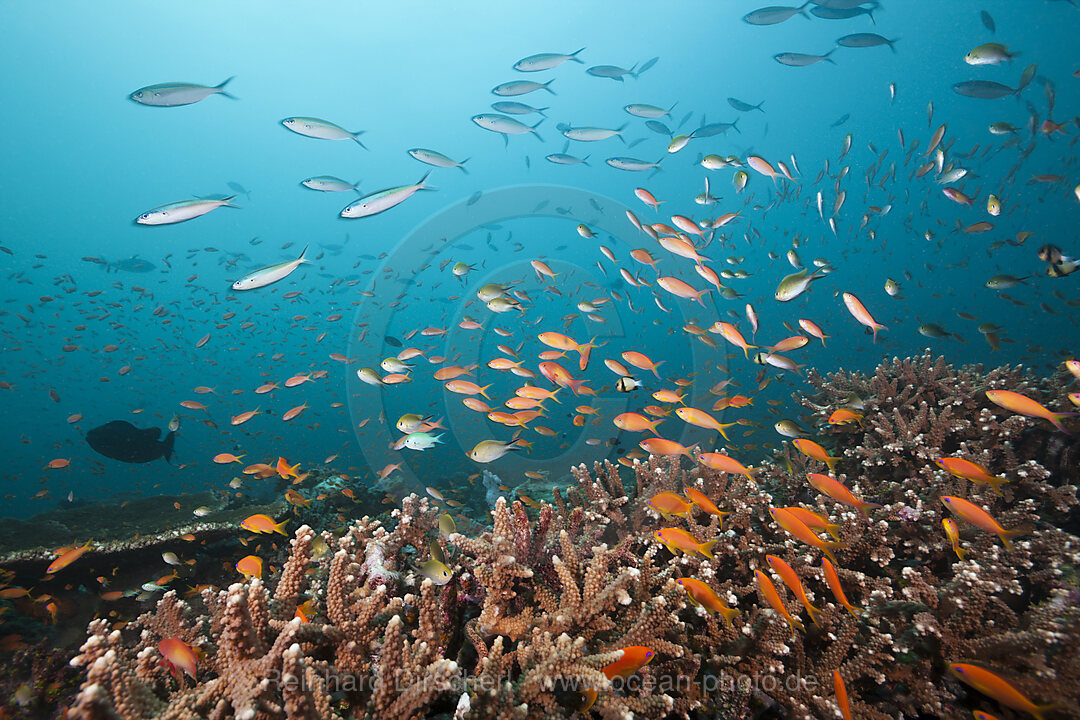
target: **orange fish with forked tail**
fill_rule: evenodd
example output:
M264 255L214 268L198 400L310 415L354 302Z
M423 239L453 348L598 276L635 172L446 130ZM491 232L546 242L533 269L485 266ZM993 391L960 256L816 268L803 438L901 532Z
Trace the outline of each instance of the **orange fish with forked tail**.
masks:
M989 400L1000 407L1025 416L1046 419L1058 429L1067 434L1071 434L1060 422L1063 418L1078 415L1074 412L1053 412L1038 402L1022 394L1005 390L990 390L985 393Z
M962 498L951 496L941 496L942 503L951 511L959 517L981 529L998 535L1006 549L1012 549L1010 538L1025 534L1027 530L1007 530L985 510Z
M53 574L70 565L81 557L89 548L92 541L88 541L85 545L71 549L64 552L50 564L46 570L46 574Z
M937 465L953 475L974 482L990 485L994 492L1001 496L1000 485L1009 482L1008 478L992 476L985 468L973 462L957 457L946 457L935 460Z
M867 508L880 508L880 504L867 502L855 497L843 483L827 475L816 473L809 473L807 477L810 484L819 491L837 501L857 508L862 515L867 518Z
M733 620L741 611L728 607L711 587L703 581L693 578L680 578L675 581L686 590L688 597L692 604L702 607L710 613L720 613L730 627Z
M796 629L805 632L805 627L799 620L793 617L787 609L775 586L765 573L760 570L755 570L755 576L759 590L762 595L773 609L784 618L791 629L793 639L797 636Z
M842 297L845 305L849 311L856 320L865 326L871 328L873 333L873 342L876 342L876 337L878 330L889 330L886 326L877 322L857 297L850 293L844 293Z
M697 553L709 559L713 559L712 549L719 540L719 538L703 543L698 543L695 537L687 531L679 528L662 528L654 533L654 537L666 547L672 554L677 555L679 550L687 554Z
M1057 708L1058 704L1036 704L1026 697L1010 683L995 673L979 666L965 663L953 663L949 665L951 672L964 683L1004 705L1018 711L1028 713L1041 720L1044 714Z
M843 543L826 541L817 536L812 530L787 510L776 508L770 508L770 513L774 520L787 532L800 541L819 549L834 563L838 563L832 553L833 549L847 547Z
M794 569L780 557L772 555L766 555L766 559L770 567L783 581L806 609L813 623L819 626L817 616L823 612L811 604L800 579Z
M692 458L691 450L696 446L686 447L677 442L657 437L653 437L639 442L639 446L644 450L652 455L675 456L683 455Z
M816 442L805 438L800 438L793 440L794 446L805 455L826 464L830 472L835 472L835 462L842 458L829 455L825 448Z

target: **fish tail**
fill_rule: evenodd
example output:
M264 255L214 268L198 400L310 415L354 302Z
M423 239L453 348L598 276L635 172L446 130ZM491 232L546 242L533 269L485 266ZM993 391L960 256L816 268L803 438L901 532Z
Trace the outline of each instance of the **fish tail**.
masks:
M894 46L894 44L901 38L897 38L892 40L887 40L886 42L890 48L890 50L894 53L892 54L896 54L896 50Z
M306 259L306 254L309 248L309 245L305 245L304 249L298 259L301 264L309 264L312 262Z
M236 194L225 197L222 201L223 205L227 207L238 208L240 207L231 202L238 196L234 195Z
M364 144L359 138L365 131L361 130L355 132L350 135L353 140L362 148L366 150L368 149Z
M430 169L416 184L419 190L435 190L436 188L432 186L428 186L425 184L427 180L431 173Z
M840 542L823 542L821 546L822 552L836 565L840 564L833 553L833 549L842 549L847 547L846 545Z
M284 529L284 526L287 524L288 520L283 520L282 522L274 525L274 531L283 535L288 536Z
M583 47L578 50L570 54L569 59L571 61L583 64L583 61L576 56L587 48Z
M804 633L806 632L805 626L799 619L789 615L790 620L790 624L792 629L793 638L797 637L796 633L796 629Z
M472 158L467 158L459 162L457 166L463 173L468 174L468 170L464 167L464 164L470 160Z
M745 473L743 473L751 483L756 485L757 483L755 475L760 472L762 468L747 468Z
M733 627L733 620L742 612L736 609L724 607L719 610L729 627Z
M864 515L864 517L868 518L867 509L879 508L883 506L876 503L861 501L858 504L858 508L860 512Z
M167 463L171 463L171 456L172 458L176 431L171 431L162 442L163 446L163 457Z
M853 606L849 603L845 603L845 607L850 614L857 619L864 613L865 613L865 609Z
M553 95L556 95L555 91L550 88L550 84L554 81L554 77L553 79L548 81L547 83L542 83L541 87Z
M820 624L818 620L818 616L824 614L822 610L813 606L808 602L806 604L806 609L809 616L814 625L820 627Z
M714 559L713 548L720 539L718 538L702 544L698 547L698 551L703 555L709 559Z
M823 55L824 60L833 64L837 64L830 58L831 54L835 51L835 47Z
M1051 413L1046 419L1052 423L1057 429L1069 435L1073 434L1062 425L1060 421L1063 418L1078 415L1074 412L1061 412L1057 413Z
M1030 531L1026 529L1018 529L1014 530L1004 530L998 534L1006 549L1012 550L1011 538L1021 536L1026 534Z
M216 86L215 87L219 94L220 94L231 99L237 100L238 98L223 89L235 78L235 76L231 76L224 81Z
M970 554L969 551L957 545L955 549L956 554L959 560L963 560Z
M1003 495L1000 489L1000 486L1010 481L1006 478L994 476L989 476L986 480L987 484L989 484L994 492L999 495Z
M1033 709L1029 711L1031 714L1039 720L1044 720L1044 714L1058 709L1061 707L1061 703L1047 703L1049 704L1035 705Z
M838 532L841 526L839 524L835 524L827 523L825 528L829 535L839 542L840 538Z

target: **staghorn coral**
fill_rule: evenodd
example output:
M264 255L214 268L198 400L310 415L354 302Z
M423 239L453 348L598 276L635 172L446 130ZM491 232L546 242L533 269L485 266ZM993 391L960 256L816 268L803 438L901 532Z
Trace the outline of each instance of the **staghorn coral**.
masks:
M1044 423L1005 412L985 400L984 389L1005 386L1048 402L1060 390L1061 379L1038 382L1018 369L955 368L928 356L882 364L872 376L842 373L809 377L818 392L799 401L822 414L859 399L864 406L862 424L822 430L840 460L835 476L858 494L883 505L867 517L816 492L804 478L815 462L792 457L790 470L766 464L756 483L671 457L637 462L628 478L611 462L572 468L575 484L531 516L521 502L495 501L490 531L439 538L436 506L410 495L386 523L365 517L353 522L327 557L312 557L313 530L298 528L272 596L257 580L202 594L202 612L167 593L149 613L121 632L96 619L76 663L88 676L70 716L78 719L236 717L275 719L421 717L438 713L464 718L701 717L749 718L765 710L786 718L837 718L831 676L840 671L857 717L951 716L992 702L951 677L948 662L984 661L1033 699L1061 701L1063 715L1080 713L1080 612L1077 606L1080 540L1066 529L1075 521L1077 474L1070 449ZM771 520L769 508L794 503L828 515L845 547L837 551L840 583L856 610L850 613L835 600L825 581L819 551L794 540ZM941 530L941 494L964 496L992 513L1005 527L1028 530L1008 551L993 535L961 523L961 544L971 555L959 561ZM787 612L810 621L801 604L770 570L765 555L777 555L794 569L820 616L795 634L758 591L755 570L773 577ZM647 504L653 493L696 487L731 513L724 521L696 509L685 519L665 521ZM158 664L157 641L177 636L206 653L195 687L178 687ZM1001 496L937 468L933 460L947 454L969 458L1009 478ZM700 542L715 538L714 557L668 552L652 535L667 525L684 529ZM729 622L690 602L679 578L701 579L739 614ZM626 683L601 671L631 645L646 645L656 656ZM440 587L416 573L434 539L442 546L454 578ZM303 597L316 600L321 612L308 624L288 619Z

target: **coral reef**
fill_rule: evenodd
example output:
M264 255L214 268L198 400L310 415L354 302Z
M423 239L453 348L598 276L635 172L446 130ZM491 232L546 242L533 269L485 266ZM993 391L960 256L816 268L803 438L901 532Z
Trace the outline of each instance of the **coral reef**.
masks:
M1061 716L1080 714L1080 539L1068 531L1077 515L1075 448L1044 422L1011 413L987 401L984 390L1007 387L1047 402L1062 396L1060 378L1039 383L1018 369L958 369L926 356L883 364L873 376L843 373L808 377L817 392L798 401L824 414L858 404L862 422L824 426L819 438L839 460L833 476L859 496L882 506L864 515L810 487L805 473L825 471L821 463L798 456L759 469L755 482L675 457L650 457L627 472L608 462L572 468L575 484L535 511L498 497L485 533L440 533L438 506L409 495L386 521L363 516L339 536L321 535L333 551L319 555L311 527L297 528L281 571L183 601L170 591L151 612L125 626L96 618L74 663L87 677L68 717L78 720L417 718L439 714L458 718L697 717L749 718L766 709L784 718L838 718L832 672L840 671L856 718L955 717L972 709L988 709L1005 718L1016 716L950 675L949 663L981 661L1037 702L1058 701ZM850 610L830 591L820 550L795 539L774 522L769 509L794 504L827 516L839 540L837 573ZM962 561L942 529L942 495L966 497L1007 528L1025 530L1007 550L996 536L961 521ZM697 488L729 514L723 520L694 506L684 517L663 518L649 503L654 494ZM805 630L796 629L804 604L777 579L780 608L773 605L756 572L773 578L777 558L794 570L815 610ZM196 682L168 672L158 647L164 638L179 638L200 653ZM947 455L969 459L1008 479L998 496L989 486L951 475L934 462ZM672 552L654 533L670 526L684 530L698 543L716 539L710 551ZM712 614L677 581L698 579L738 614ZM651 662L623 673L612 670L636 645L649 648ZM437 578L422 570L434 555L443 555L453 577Z

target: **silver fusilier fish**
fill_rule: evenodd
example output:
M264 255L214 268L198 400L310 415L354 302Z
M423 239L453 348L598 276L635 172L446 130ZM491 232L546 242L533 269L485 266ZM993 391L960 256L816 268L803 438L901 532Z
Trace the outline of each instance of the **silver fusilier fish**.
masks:
M234 78L231 77L216 86L204 86L195 84L175 82L152 85L141 88L135 91L129 96L131 100L144 105L156 107L177 107L196 103L212 95L219 94L232 99L237 98L225 91L225 87Z

